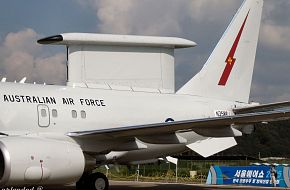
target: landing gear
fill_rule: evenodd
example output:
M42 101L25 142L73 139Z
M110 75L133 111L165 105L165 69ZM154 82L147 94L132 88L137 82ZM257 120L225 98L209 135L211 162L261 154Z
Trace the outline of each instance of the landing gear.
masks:
M76 184L76 186L77 190L108 190L109 184L107 177L103 174L98 172L99 173L85 174L81 177L81 178Z

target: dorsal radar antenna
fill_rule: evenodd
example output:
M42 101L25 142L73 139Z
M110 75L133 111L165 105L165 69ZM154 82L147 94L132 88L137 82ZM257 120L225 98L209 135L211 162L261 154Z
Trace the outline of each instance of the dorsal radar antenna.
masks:
M100 88L107 89L109 84L117 89L124 89L138 91L158 92L160 88L164 93L175 93L174 65L175 61L174 50L181 48L187 48L196 46L195 42L181 38L171 37L142 36L130 35L95 34L90 33L65 33L54 36L48 37L38 40L39 44L64 45L67 47L67 85L74 87Z

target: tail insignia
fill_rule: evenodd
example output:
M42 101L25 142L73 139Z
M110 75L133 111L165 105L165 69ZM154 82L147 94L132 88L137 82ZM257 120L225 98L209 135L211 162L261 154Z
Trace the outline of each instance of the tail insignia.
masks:
M219 81L218 85L225 86L227 82L232 69L235 63L236 59L235 57L234 59L234 55L236 51L240 38L247 20L250 10L249 10L245 19L240 29L238 34L230 51L225 61L226 63L226 65L222 74Z

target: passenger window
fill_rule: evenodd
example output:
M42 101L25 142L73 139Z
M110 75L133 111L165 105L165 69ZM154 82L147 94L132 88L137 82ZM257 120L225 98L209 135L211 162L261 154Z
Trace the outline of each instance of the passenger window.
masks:
M47 117L47 113L45 109L41 109L41 116L43 117Z
M72 116L73 118L77 118L77 114L76 110L72 110Z
M83 109L81 112L81 118L85 119L86 117L86 113Z
M52 117L57 117L58 115L57 110L56 109L52 109Z

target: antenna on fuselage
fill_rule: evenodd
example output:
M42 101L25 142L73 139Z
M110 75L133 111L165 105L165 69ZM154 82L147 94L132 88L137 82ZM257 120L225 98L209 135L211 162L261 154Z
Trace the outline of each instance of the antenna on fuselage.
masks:
M114 86L120 86L130 90L135 88L150 89L157 91L156 89L160 89L163 91L173 93L175 92L174 67L174 49L192 47L196 46L195 42L181 38L169 37L144 36L128 35L96 34L88 33L65 33L44 38L37 41L40 44L63 45L67 47L67 86L94 88L103 88L107 89L108 84ZM116 73L116 67L119 69Z

